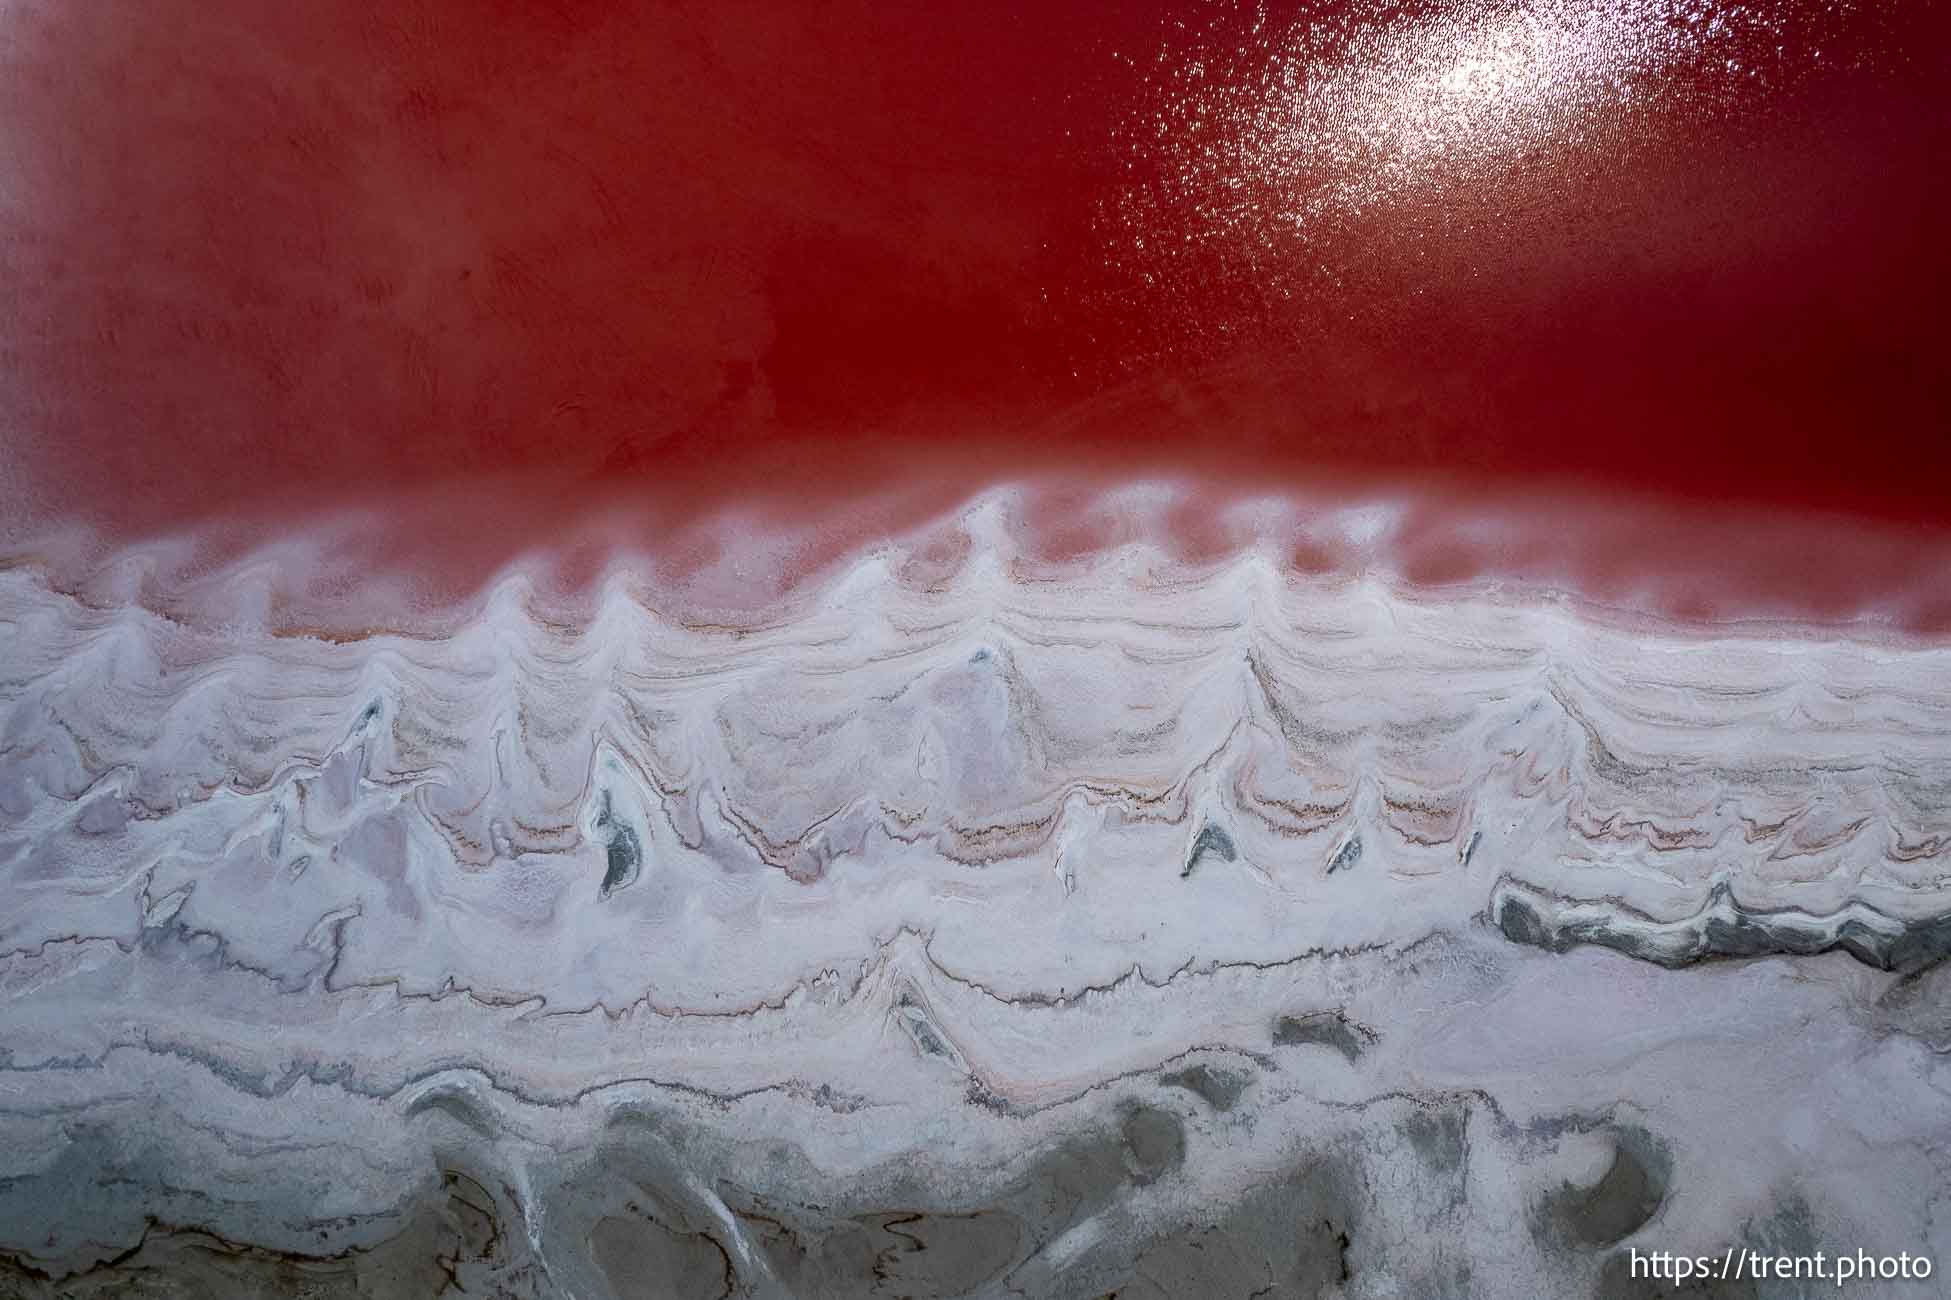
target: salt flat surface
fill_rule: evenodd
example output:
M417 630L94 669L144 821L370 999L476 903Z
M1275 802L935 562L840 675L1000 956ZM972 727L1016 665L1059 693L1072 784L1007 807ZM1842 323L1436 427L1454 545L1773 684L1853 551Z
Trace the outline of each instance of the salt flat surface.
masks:
M336 639L161 615L138 601L83 602L24 565L0 573L0 1289L23 1295L223 1294L620 1296L1653 1294L1625 1274L1628 1247L1718 1254L1726 1246L1951 1253L1951 984L1951 649L1783 626L1666 627L1531 593L1415 591L1382 579L1298 578L1258 553L1174 569L1135 544L1056 571L1030 568L977 510L974 553L938 583L916 584L898 547L866 554L762 616L718 625L671 613L625 559L611 566L575 619L552 614L520 571L444 623Z

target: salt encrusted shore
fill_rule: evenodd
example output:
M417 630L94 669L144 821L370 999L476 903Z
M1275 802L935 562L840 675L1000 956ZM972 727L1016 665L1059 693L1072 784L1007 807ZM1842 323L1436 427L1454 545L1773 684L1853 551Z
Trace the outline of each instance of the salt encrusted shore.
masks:
M894 548L864 556L762 617L718 624L675 616L619 561L573 619L550 615L516 572L444 624L328 639L76 598L27 565L0 574L0 1292L30 1296L123 1294L1025 1296L1641 1294L1621 1263L1627 1246L1716 1254L1726 1245L1951 1253L1951 984L1951 647L1777 624L1670 628L1524 592L1419 592L1382 579L1306 578L1257 553L1169 572L1136 546L1035 575L978 526L974 552L926 584Z

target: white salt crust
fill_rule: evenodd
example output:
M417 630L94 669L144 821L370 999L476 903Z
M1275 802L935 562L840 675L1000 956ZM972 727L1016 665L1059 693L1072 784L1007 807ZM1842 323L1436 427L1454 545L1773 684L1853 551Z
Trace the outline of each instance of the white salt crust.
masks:
M619 561L579 620L554 621L518 572L438 632L327 640L76 600L24 565L0 577L0 1293L110 1294L119 1268L240 1287L294 1268L318 1294L424 1295L448 1281L515 1295L1169 1295L1180 1286L1342 1296L1616 1294L1626 1247L1707 1252L1743 1242L1951 1253L1951 986L1934 962L1951 940L1951 648L1781 627L1665 629L1542 598L1297 578L1258 553L1170 575L1137 546L1035 577L978 511L974 553L939 585L916 587L890 546L737 627L673 619Z

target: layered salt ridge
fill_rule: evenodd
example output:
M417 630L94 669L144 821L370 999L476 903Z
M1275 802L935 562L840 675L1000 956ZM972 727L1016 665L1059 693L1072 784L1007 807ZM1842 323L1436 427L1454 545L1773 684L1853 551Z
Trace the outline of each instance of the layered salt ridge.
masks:
M1040 476L981 490L920 475L905 492L861 490L839 502L780 478L737 508L683 507L627 489L535 500L532 485L493 480L374 498L362 508L271 517L239 515L136 541L79 523L63 528L0 525L0 568L30 568L89 607L143 606L180 623L349 639L387 630L421 637L449 635L480 617L496 590L514 591L537 620L586 627L613 587L675 624L753 627L796 618L863 564L880 564L899 586L934 591L957 585L970 565L1018 583L1086 582L1103 570L1141 570L1152 583L1197 587L1237 560L1253 558L1287 579L1375 580L1429 600L1481 596L1574 603L1585 617L1713 627L1740 622L1754 635L1827 633L1862 641L1932 641L1951 633L1951 531L1914 522L1592 489L1572 482L1531 490L1464 480L1377 483L1327 477L1305 489L1192 476L1133 481L1078 472ZM536 541L536 514L547 516L546 546Z
M346 643L187 629L135 610L87 611L14 572L5 809L15 823L15 879L36 900L4 923L9 948L82 933L134 941L143 915L226 934L233 955L302 985L331 963L335 981L621 1007L653 990L671 1010L770 999L905 928L930 931L936 954L982 983L1036 991L1034 972L985 953L987 912L1037 902L1014 926L1027 951L1064 947L1086 986L1128 970L1401 941L1484 910L1499 876L1562 896L1605 898L1617 925L1679 921L1713 905L1825 918L1858 903L1898 926L1931 923L1946 910L1951 650L1607 627L1560 605L1417 599L1373 582L1304 582L1247 557L1183 585L1158 585L1131 554L1064 582L1015 583L997 556L977 556L945 590L916 590L894 580L887 558L862 563L777 624L727 630L673 626L611 582L587 627L551 625L528 614L519 581L498 586L474 622L439 640L386 635ZM765 934L760 960L723 972L709 954ZM347 915L342 948L320 928Z
M695 1155L637 1179L671 1200L656 1222L722 1251L737 1294L822 1294L765 1245L755 1222L794 1197L872 1210L926 1198L898 1171L925 1146L944 1212L974 1197L1015 1225L982 1281L1051 1296L1102 1282L1192 1202L1251 1205L1267 1148L1333 1133L1346 1178L1305 1194L1367 1224L1359 1294L1392 1294L1427 1206L1376 1191L1431 1158L1402 1134L1432 1123L1478 1155L1444 1251L1474 1257L1473 1216L1510 1197L1512 1276L1473 1292L1515 1294L1601 1264L1556 1262L1546 1194L1583 1134L1666 1192L1737 1158L1761 1172L1745 1192L1691 1191L1696 1236L1860 1224L1863 1162L1895 1140L1922 1141L1873 1200L1893 1241L1944 1236L1917 1187L1946 1184L1944 1029L1896 977L1942 956L1951 909L1951 648L1785 631L1670 629L1591 618L1570 601L1420 594L1379 581L1305 577L1253 553L1192 573L1131 547L1032 581L992 518L972 515L973 550L934 586L903 579L914 557L889 550L739 627L673 621L616 570L582 623L538 618L518 577L445 634L333 640L185 624L135 606L86 607L25 568L0 573L0 617L10 627L0 745L0 1017L5 1247L54 1279L147 1241L144 1216L319 1257L411 1230L430 1168L470 1180L511 1242L492 1263L538 1294L623 1294L593 1242L619 1210L576 1186L581 1157L639 1121ZM1744 1074L1808 1106L1854 1089L1863 1111L1794 1152L1737 1101ZM1103 1191L1037 1219L1038 1169L1082 1133L1110 1135ZM85 1187L136 1133L141 1205ZM1835 950L1803 976L1765 963L1662 972L1710 957ZM1252 1089L1257 1138L1236 1128L1230 1089ZM1540 1162L1529 1191L1493 1171ZM1622 1055L1597 1020L1654 1052ZM1502 1021L1474 1034L1458 1000ZM1835 1057L1794 1037L1821 1023ZM171 1097L165 1118L138 1114L147 1094Z

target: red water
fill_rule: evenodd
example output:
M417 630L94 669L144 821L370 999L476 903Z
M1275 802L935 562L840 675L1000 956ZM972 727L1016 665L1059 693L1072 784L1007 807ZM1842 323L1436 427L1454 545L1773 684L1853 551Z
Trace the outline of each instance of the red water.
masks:
M1086 550L1100 536L1062 505L1090 485L1163 474L1201 487L1173 530L1194 554L1229 545L1197 502L1295 488L1362 494L1401 488L1511 516L1508 545L1467 545L1427 513L1402 562L1413 579L1570 569L1600 585L1673 578L1702 613L1736 587L1825 618L1907 591L1906 618L1943 621L1951 415L1945 214L1951 51L1938 5L1610 5L1599 28L1565 5L785 4L10 0L0 8L0 345L9 541L76 521L128 539L240 514L273 531L348 501L381 509L386 562L466 583L598 503L640 505L649 543L724 507L832 525L831 546L934 515L991 482L1057 483L1048 546ZM439 515L392 502L446 488ZM1876 538L1848 551L1842 515ZM1604 520L1575 506L1631 497Z

